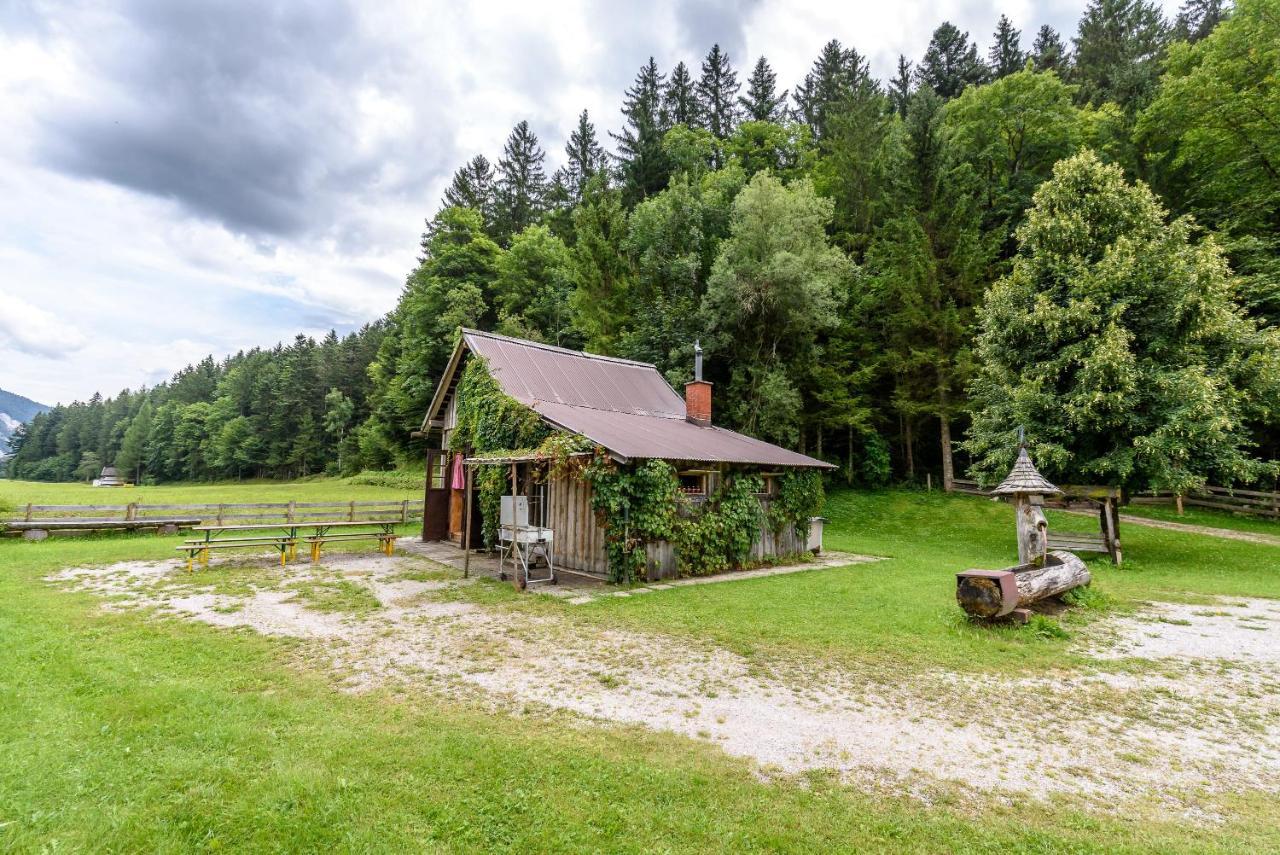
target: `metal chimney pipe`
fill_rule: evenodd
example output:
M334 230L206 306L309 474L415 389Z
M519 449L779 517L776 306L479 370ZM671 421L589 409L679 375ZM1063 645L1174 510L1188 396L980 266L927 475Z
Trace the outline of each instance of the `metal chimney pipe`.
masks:
M700 346L700 340L695 340L695 345L694 349L695 357L695 380L700 382L703 378L702 373L702 349Z

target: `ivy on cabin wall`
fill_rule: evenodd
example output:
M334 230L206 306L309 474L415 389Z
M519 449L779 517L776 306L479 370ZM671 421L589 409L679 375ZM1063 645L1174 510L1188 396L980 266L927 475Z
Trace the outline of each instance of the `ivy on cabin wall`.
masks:
M732 474L725 477L717 491L703 502L696 503L681 495L684 507L675 524L673 542L676 552L679 569L682 575L707 575L743 565L748 561L762 521L763 512L758 495L762 488L762 480L758 475Z
M645 567L647 544L672 537L679 502L683 499L674 467L662 460L649 460L634 466L620 466L600 448L582 471L582 476L592 487L591 503L605 535L605 548L610 582L628 585L640 578Z
M777 479L778 488L769 505L768 519L775 537L780 536L788 525L794 526L795 532L802 543L808 539L811 518L819 514L825 499L822 477L818 471L810 469L798 470L793 469L783 472Z

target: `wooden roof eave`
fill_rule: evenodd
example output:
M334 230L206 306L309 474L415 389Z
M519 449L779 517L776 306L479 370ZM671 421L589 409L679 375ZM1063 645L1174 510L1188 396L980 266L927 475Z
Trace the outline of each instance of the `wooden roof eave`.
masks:
M459 341L441 378L423 420L421 430L425 431L433 426L443 426L443 420L439 418L439 412L443 405L453 384L453 379L467 347L465 335L459 337Z

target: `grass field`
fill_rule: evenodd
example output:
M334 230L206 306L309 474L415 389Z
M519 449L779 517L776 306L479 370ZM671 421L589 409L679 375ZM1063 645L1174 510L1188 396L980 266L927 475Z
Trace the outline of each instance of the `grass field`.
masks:
M464 701L388 688L355 695L339 691L332 675L299 655L294 641L214 628L140 611L104 611L93 594L67 592L41 580L63 566L171 557L175 537L112 536L31 543L0 542L0 847L20 851L67 849L181 851L197 849L702 852L709 851L953 851L998 852L1276 851L1280 846L1280 810L1270 796L1233 795L1223 821L1206 826L1097 814L1073 805L997 799L982 805L916 799L835 782L822 774L767 780L706 742L632 728L589 725L563 715L511 718ZM961 621L951 596L957 568L1010 564L1013 526L1009 508L976 499L904 492L835 494L828 505L827 547L891 558L842 572L819 571L601 600L574 609L544 598L518 597L503 585L476 586L493 609L553 610L583 626L633 627L717 642L765 661L796 655L838 661L879 680L928 668L993 668L1030 673L1079 665L1068 640L1028 628L987 631ZM1103 608L1082 610L1063 622L1067 631L1144 599L1194 599L1212 595L1280 597L1280 549L1135 527L1127 528L1125 569L1091 562ZM303 484L156 488L193 501L355 498L337 482ZM329 608L341 592L310 593ZM369 498L400 497L384 489Z

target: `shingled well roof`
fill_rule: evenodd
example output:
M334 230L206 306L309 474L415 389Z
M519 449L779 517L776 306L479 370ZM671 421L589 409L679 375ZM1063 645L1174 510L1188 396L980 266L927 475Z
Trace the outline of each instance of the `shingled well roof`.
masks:
M766 466L835 468L830 464L723 428L699 426L685 420L685 401L651 364L589 354L473 330L466 330L437 391L423 426L439 416L466 349L485 359L491 374L506 394L537 411L547 422L588 439L623 459L655 459L750 464Z

